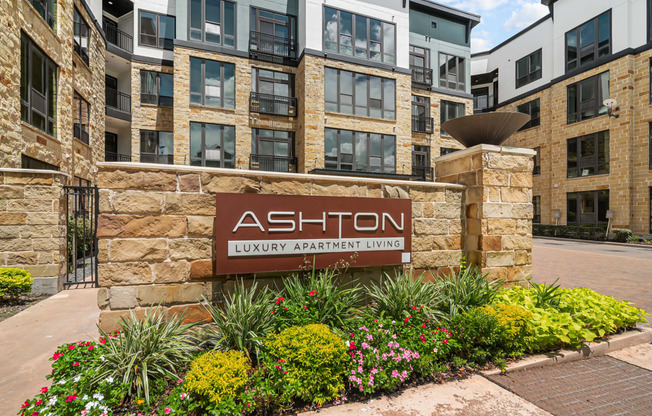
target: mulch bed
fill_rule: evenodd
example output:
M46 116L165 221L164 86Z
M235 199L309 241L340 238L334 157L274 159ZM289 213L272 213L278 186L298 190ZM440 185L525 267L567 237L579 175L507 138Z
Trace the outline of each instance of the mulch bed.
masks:
M27 295L24 295L16 300L6 300L0 301L0 322L13 316L25 309L51 296L47 294L31 294Z

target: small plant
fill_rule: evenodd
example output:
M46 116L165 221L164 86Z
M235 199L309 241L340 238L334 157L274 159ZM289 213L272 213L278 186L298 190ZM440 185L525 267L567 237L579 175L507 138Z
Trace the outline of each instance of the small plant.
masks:
M225 297L223 307L211 304L204 298L204 306L212 317L214 328L209 328L207 332L210 339L214 341L217 349L224 350L234 349L243 351L250 361L255 361L258 351L262 345L262 337L273 329L271 301L272 295L266 290L257 292L257 282L247 289L242 281L236 285L233 293Z
M194 359L186 376L185 381L187 389L201 398L200 402L205 410L213 411L219 414L233 414L240 413L246 408L246 404L239 400L239 396L245 391L245 387L248 381L251 368L250 363L241 351L232 350L227 352L217 351L210 351Z
M561 293L561 286L557 284L559 277L553 283L549 285L543 284L539 284L529 281L530 284L534 292L536 298L535 301L535 305L538 307L550 306L558 309Z
M501 341L506 355L515 356L520 356L527 348L527 344L528 338L531 334L531 328L530 324L533 314L522 307L517 305L509 305L500 303L495 305L486 305L482 307L488 315L494 316L497 320L501 328L502 334Z
M415 278L411 270L398 274L393 278L386 274L380 284L374 284L368 289L368 293L371 299L370 312L377 317L385 317L400 321L409 315L414 305L424 306L428 314L433 314L436 308L442 301L442 297L437 289L436 285L425 280L425 272Z
M628 242L637 242L641 241L641 239L640 237L636 235L633 235L628 238Z
M477 266L472 265L467 267L462 267L456 272L452 272L450 276L437 280L436 285L436 291L440 293L442 301L439 307L440 311L452 318L453 317L470 309L488 304L492 302L498 292L503 281L499 279L491 281L488 280L488 275L483 275Z
M90 219L81 216L75 217L71 215L68 218L68 227L67 240L68 252L72 257L73 251L79 257L93 253L94 244L93 231Z
M17 268L0 268L0 299L5 297L11 300L17 299L20 295L29 293L31 291L33 280L29 272L25 270Z
M619 242L626 243L634 236L633 232L629 229L621 229L613 228L612 231L613 237L613 241Z
M183 315L166 321L163 314L159 308L153 308L146 313L141 321L132 310L129 319L121 318L122 330L115 339L107 338L107 334L100 328L100 332L104 338L108 340L103 346L103 354L104 358L99 365L98 375L94 380L94 384L110 377L119 380L128 387L128 394L132 396L143 397L148 404L150 400L150 384L157 380L178 380L180 371L191 361L193 354L197 349L193 344L194 336L190 331L194 324L182 325Z
M281 402L288 402L296 397L306 401L321 404L328 400L332 400L340 396L340 392L344 389L343 379L348 359L347 354L347 348L343 341L323 324L290 327L276 335L269 336L265 341L266 352L264 360L264 366L268 371L269 379L273 380L277 387Z

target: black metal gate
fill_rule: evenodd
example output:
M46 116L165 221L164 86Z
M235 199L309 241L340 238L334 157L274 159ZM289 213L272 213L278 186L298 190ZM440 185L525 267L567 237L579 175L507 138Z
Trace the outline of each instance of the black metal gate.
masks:
M99 211L99 192L97 186L64 186L65 198L66 226L67 245L66 256L66 278L64 285L68 286L77 285L97 287L97 223Z

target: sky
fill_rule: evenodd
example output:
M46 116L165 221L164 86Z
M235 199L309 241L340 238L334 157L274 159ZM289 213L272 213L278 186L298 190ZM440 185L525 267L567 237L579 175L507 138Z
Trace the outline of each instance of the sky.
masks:
M548 8L542 5L540 0L436 0L436 2L480 15L482 19L481 23L472 30L471 53L486 51L499 44L524 28L548 14Z

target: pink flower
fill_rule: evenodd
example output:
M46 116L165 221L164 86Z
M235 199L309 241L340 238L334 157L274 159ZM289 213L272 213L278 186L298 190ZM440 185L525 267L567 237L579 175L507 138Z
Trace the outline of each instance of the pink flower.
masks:
M247 403L247 407L251 407L251 403Z
M28 407L30 404L30 402L26 400L21 406L22 409L23 407L23 409Z
M281 358L277 361L282 364L285 363L285 362L286 361Z
M375 368L373 368L369 371L373 374L377 374L378 372L379 371Z
M81 415L84 416L89 412L85 409L84 408L81 412Z
M447 339L443 339L443 343L448 343L448 340Z
M74 401L79 397L76 395L70 395L66 398L66 402L70 402Z
M63 353L57 353L59 352L55 353L54 354L52 358L54 361L57 361L60 357L64 355Z
M371 341L372 339L373 341L373 336L370 334L368 334L366 338Z
M183 400L188 397L188 394L184 392L184 394L183 392L180 396L180 399Z
M303 306L303 307L306 311L308 308L307 306Z
M43 393L43 394L47 392L48 391L48 387L44 387L41 389L41 393Z
M95 347L92 345L91 344L88 348L89 351L94 349Z
M172 410L171 408L167 408L167 406L164 410L164 414L168 415L169 414L170 414Z
M36 401L35 404L37 406L41 405L41 404L44 402L40 399Z
M79 366L79 362L77 360L76 362L71 365L73 366Z
M365 342L364 341L361 345L361 346L363 349L367 349L370 348L370 345Z
M392 373L392 377L395 378L399 376L399 374L397 370L393 370Z
M177 384L179 384L183 383L184 380L183 379L179 379L177 382Z
M317 291L314 290L309 292L309 296L313 296L317 294Z

